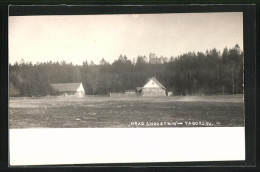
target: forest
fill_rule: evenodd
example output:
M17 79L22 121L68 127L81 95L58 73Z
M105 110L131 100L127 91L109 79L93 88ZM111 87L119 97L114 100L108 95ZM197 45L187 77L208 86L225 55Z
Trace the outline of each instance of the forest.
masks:
M214 49L208 50L205 52L190 52L174 57L170 57L167 62L160 64L150 64L146 56L139 56L134 60L129 60L126 55L120 55L111 65L103 58L98 65L86 60L80 65L75 65L64 61L60 62L42 62L34 64L22 61L14 64L9 64L9 92L10 96L41 96L54 95L55 91L51 88L50 84L57 83L61 83L82 82L87 95L106 95L110 92L123 92L126 90L134 90L138 87L142 87L150 77L154 77L166 87L167 91L171 91L175 95L201 95L224 94L239 94L243 93L243 53L238 44L231 48L225 48L221 51Z

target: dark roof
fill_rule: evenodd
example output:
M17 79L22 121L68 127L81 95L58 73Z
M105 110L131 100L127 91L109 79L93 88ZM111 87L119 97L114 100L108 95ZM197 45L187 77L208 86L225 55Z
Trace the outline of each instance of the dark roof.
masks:
M61 92L77 91L77 90L79 87L81 83L61 83L57 84L51 84L51 85L53 89L58 91Z

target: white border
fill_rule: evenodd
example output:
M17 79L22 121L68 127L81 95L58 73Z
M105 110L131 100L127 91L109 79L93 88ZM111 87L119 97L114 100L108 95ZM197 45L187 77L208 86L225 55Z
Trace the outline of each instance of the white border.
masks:
M10 165L43 165L66 164L85 164L108 163L127 163L150 162L176 162L199 161L220 161L245 160L245 138L244 127L193 127L189 128L98 128L80 128L34 129L10 129Z

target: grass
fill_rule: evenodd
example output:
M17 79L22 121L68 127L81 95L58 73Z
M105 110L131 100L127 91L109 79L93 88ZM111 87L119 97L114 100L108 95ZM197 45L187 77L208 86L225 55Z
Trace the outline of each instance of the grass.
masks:
M209 96L199 97L193 96L151 97L127 97L123 98L109 97L95 97L73 98L58 98L54 97L46 98L10 98L9 109L9 124L10 128L86 128L113 127L117 128L140 127L199 127L210 126L208 127L244 126L244 106L243 95L223 95L221 96Z

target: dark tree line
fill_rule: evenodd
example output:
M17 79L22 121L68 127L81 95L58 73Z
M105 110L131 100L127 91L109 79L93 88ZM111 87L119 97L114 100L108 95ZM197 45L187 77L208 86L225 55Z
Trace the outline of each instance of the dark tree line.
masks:
M55 62L39 63L35 64L22 62L18 64L10 65L9 80L10 78L10 92L11 96L40 96L51 95L55 93L50 86L51 83L59 83L82 82L87 94L107 94L110 92L123 92L126 90L133 90L137 87L142 87L150 77L155 77L166 87L168 91L172 91L176 95L186 95L221 94L236 94L243 93L243 53L237 45L230 49L226 48L221 52L214 49L204 52L191 52L175 57L171 57L168 62L161 64L148 64L146 56L138 56L136 60L131 61L125 56L120 55L118 59L111 64L102 59L98 65L84 61L82 65L73 65L72 63L60 62Z

